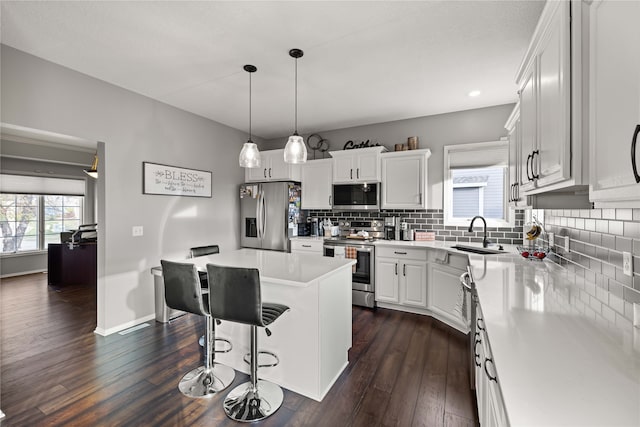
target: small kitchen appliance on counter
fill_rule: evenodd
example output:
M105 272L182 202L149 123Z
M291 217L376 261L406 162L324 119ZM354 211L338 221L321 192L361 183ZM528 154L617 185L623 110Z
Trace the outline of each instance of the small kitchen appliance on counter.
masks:
M396 240L396 219L400 219L396 217L386 217L384 220L384 239L389 240Z

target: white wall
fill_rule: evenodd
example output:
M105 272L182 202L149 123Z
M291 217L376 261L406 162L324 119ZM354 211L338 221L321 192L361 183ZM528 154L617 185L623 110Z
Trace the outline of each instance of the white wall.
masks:
M396 121L342 129L316 132L330 142L330 151L342 150L344 145L349 139L357 143L368 140L385 146L390 151L394 151L394 144L406 143L409 136L419 136L419 148L429 148L432 152L428 166L428 172L429 192L427 201L429 209L442 209L443 203L442 183L443 183L444 146L463 143L494 141L507 134L504 125L515 104L508 104L498 106ZM283 148L287 139L287 135L281 138L265 141L264 149L272 149ZM313 152L309 151L309 158L313 158ZM309 135L304 135L306 141Z
M78 137L90 141L105 141L99 147L101 176L98 185L98 219L100 231L98 270L98 333L110 333L153 317L154 311L153 279L148 271L164 257L187 255L189 247L204 244L219 244L221 251L236 249L239 245L239 211L238 186L244 179L244 171L237 164L238 154L246 137L245 133L189 113L3 45L1 49L1 107L3 123ZM142 161L148 161L197 169L213 171L213 198L202 198L142 195ZM130 235L133 225L143 225L145 236L135 238Z

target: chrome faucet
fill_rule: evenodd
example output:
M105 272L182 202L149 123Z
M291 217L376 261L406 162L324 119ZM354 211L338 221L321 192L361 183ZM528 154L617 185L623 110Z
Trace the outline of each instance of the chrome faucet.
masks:
M486 221L483 217L478 215L472 218L468 231L471 232L473 231L473 225L475 220L479 218L480 219L481 219L484 224L484 225L483 246L484 248L488 248L489 242L487 239L487 225Z

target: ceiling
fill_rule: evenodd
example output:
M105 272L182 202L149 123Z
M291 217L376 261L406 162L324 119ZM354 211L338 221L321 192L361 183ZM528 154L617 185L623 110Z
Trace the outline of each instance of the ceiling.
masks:
M304 50L304 56L298 60L298 130L301 134L516 102L515 75L543 7L544 1L127 1L1 1L1 37L4 44L218 122L247 132L249 115L249 78L242 65L253 64L259 69L252 76L252 133L266 139L289 135L294 129L294 59L287 54L292 47ZM467 96L472 89L482 91L478 97Z

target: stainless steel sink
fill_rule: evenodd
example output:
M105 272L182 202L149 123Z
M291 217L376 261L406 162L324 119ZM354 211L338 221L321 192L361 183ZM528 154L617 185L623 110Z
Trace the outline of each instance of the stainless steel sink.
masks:
M461 251L479 254L485 255L494 254L505 254L504 250L492 249L485 248L474 246L456 245L451 247Z

